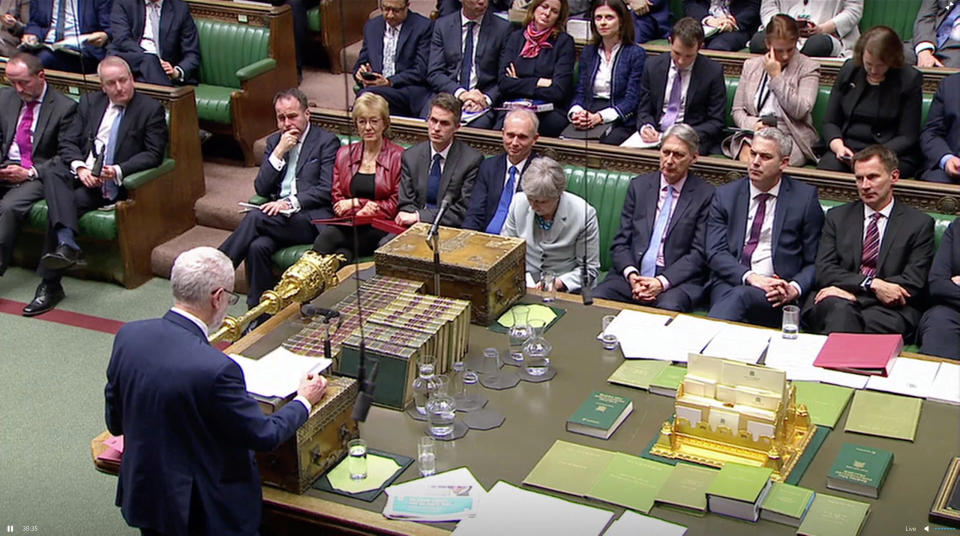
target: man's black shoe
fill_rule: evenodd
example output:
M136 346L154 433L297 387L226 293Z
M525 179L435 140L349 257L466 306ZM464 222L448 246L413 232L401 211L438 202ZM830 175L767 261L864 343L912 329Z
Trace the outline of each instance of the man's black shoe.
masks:
M45 268L56 271L64 270L78 264L83 264L83 255L81 251L65 244L60 244L54 252L43 255L40 262Z
M28 305L23 308L22 315L28 317L35 316L52 310L65 296L62 286L58 283L51 284L45 282L41 282L36 291L35 298Z

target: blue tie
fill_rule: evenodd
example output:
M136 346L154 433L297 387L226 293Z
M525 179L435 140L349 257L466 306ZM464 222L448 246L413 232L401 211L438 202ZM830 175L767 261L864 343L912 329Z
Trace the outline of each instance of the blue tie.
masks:
M939 27L937 31L937 49L942 48L945 43L949 40L953 27L960 13L960 5L955 5L950 12L944 21Z
M641 260L640 272L642 276L649 277L654 277L656 273L657 260L659 253L661 243L670 218L671 209L672 209L674 189L672 185L667 185L667 193L662 206L656 220L651 238L646 251Z
M467 30L465 43L461 65L460 82L461 86L467 90L471 90L470 86L471 72L473 64L473 59L474 43L473 30L476 24L475 22L471 21L466 24Z
M110 132L104 154L103 165L111 165L115 164L115 153L118 140L119 127L124 114L124 108L120 106L116 106L119 110L115 117L111 126ZM119 193L119 187L116 182L111 180L103 183L102 193L103 197L111 201L115 200Z
M441 176L441 166L442 156L438 153L434 155L434 156L432 165L429 174L427 186L427 205L431 207L435 207L437 203L437 199L439 191L439 187Z
M503 190L499 201L495 215L486 229L485 232L492 234L499 234L506 219L515 188L515 182L517 171L516 166L510 166L509 171L509 177Z

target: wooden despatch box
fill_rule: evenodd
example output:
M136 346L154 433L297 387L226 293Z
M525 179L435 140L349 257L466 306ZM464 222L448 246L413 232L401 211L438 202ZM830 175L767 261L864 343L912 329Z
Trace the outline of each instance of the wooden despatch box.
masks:
M326 395L320 403L314 407L308 419L295 435L274 451L255 454L263 483L300 494L307 490L322 473L337 463L346 455L348 441L359 437L357 423L350 417L358 392L357 381L348 377L330 376Z
M426 292L443 296L471 301L471 323L487 326L494 322L507 309L522 298L525 293L525 241L519 238L503 237L469 230L441 227L439 233L440 255L440 293L434 289L433 252L425 241L430 224L418 223L374 252L377 274L421 281L425 283Z

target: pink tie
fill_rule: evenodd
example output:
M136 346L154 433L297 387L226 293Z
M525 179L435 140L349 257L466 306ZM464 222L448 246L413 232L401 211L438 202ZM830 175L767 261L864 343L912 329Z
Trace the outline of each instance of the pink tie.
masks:
M874 213L871 217L871 221L868 225L864 240L861 261L861 265L860 272L865 276L876 276L877 272L877 263L880 244L878 221L882 214L878 213Z
M32 151L32 128L35 108L39 101L25 103L26 108L20 121L17 128L14 140L18 146L21 157L21 166L26 169L33 168Z

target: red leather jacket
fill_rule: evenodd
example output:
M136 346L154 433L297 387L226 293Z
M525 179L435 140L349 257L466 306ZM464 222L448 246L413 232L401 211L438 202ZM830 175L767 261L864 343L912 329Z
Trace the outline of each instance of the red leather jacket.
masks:
M397 213L398 205L398 190L401 174L401 160L403 149L398 145L384 138L383 145L377 159L377 164L375 178L375 200L380 209L376 215L393 221ZM339 201L353 197L350 193L350 186L353 178L360 166L363 152L363 142L357 142L340 148L337 152L333 177L332 199L334 204ZM351 215L362 207L370 200L360 198L360 205L344 214Z

